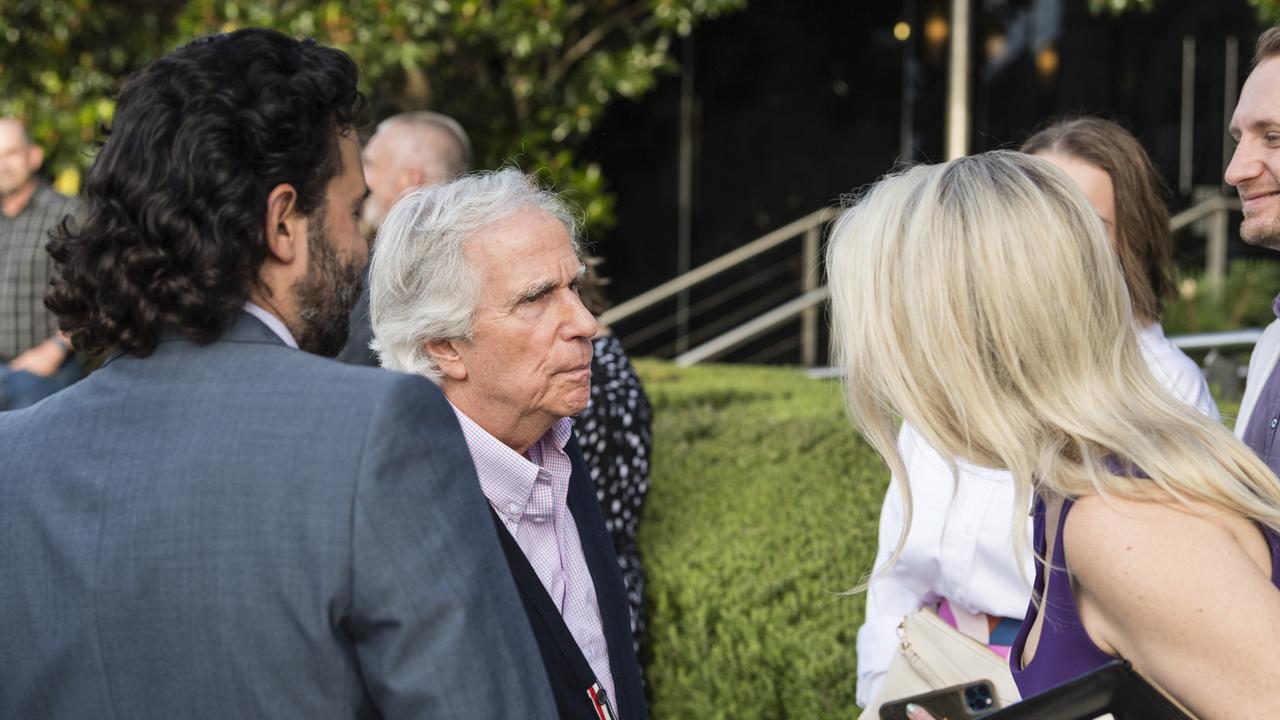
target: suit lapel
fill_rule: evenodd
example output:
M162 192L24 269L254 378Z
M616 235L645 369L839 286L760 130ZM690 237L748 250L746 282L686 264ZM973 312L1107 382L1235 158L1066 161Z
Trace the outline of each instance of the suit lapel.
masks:
M624 718L635 720L643 716L638 710L644 706L639 680L639 668L632 639L630 609L626 601L625 590L612 539L604 523L595 492L579 447L574 437L565 448L573 464L567 503L577 527L585 559L592 578L606 641L615 688L615 707Z
M577 529L585 560L592 579L606 642L615 689L612 705L625 720L642 720L647 716L631 634L630 611L612 540L605 526L592 483L576 440L571 439L565 449L573 465L566 502ZM572 674L576 684L585 690L595 679L595 675L537 574L514 538L490 506L490 513L514 579L527 607L531 608L530 621L541 625L542 634L552 640L563 659L565 670Z

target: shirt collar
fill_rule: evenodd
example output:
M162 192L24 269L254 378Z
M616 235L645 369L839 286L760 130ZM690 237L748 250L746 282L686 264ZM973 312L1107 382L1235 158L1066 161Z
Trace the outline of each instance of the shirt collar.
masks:
M242 308L264 324L290 348L299 349L297 342L285 324L274 314L251 301L246 301Z
M1272 308L1275 315L1280 319L1280 295L1277 295L1273 302Z
M546 472L541 466L497 439L450 402L458 420L472 458L483 493L496 510L510 521L517 522L528 506L533 489L540 472ZM562 451L571 436L573 421L568 417L559 419L529 450L528 456L540 459L553 449Z
M1157 341L1164 338L1164 332L1162 326L1158 321L1146 326L1138 325L1137 329L1140 339L1151 341Z

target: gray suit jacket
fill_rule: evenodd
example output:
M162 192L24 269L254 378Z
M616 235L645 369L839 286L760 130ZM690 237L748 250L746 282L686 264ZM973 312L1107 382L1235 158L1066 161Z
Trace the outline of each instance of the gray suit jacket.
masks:
M348 337L347 343L335 359L348 364L372 367L380 367L379 358L368 346L373 338L370 315L370 291L367 283L350 313Z
M0 718L555 718L555 709L542 663L453 414L429 380L344 365L286 348L262 323L244 313L220 341L200 347L173 332L148 359L117 356L86 380L26 410L0 414Z

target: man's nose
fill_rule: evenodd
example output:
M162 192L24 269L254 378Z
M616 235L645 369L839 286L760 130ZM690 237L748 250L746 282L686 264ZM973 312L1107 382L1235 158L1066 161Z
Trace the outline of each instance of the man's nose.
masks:
M1261 172L1262 164L1256 154L1251 148L1251 144L1242 139L1236 146L1229 163L1224 173L1224 180L1229 184L1236 187L1258 176Z
M576 292L570 292L566 310L569 316L563 326L565 335L571 339L576 338L592 338L598 330L598 322L593 314L585 306Z

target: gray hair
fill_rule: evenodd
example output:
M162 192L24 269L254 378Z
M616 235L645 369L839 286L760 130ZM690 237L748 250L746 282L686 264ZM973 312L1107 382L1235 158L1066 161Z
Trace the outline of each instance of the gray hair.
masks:
M450 182L414 190L397 201L382 224L375 242L369 273L371 324L376 338L371 345L385 368L425 376L439 383L442 372L433 358L426 351L425 344L433 340L470 339L473 315L480 298L480 279L465 257L465 246L489 227L525 209L541 210L563 223L575 252L579 252L579 217L556 193L543 189L517 169L468 174Z
M379 130L396 126L418 129L434 129L442 132L453 140L454 150L446 160L447 175L451 178L466 172L470 169L473 155L472 145L469 136L461 124L451 117L437 112L423 110L401 113L383 120L378 126Z

